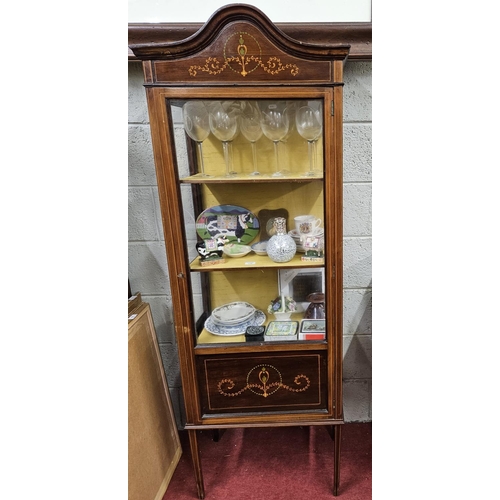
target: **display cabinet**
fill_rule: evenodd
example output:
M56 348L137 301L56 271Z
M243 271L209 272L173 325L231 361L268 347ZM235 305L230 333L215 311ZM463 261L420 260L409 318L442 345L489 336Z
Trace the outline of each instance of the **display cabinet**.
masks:
M343 67L349 52L349 45L320 46L302 43L286 36L262 12L250 6L237 4L219 9L197 33L179 42L130 45L131 50L143 65L162 218L188 431L199 498L204 498L202 467L197 441L198 430L252 426L301 426L324 425L333 439L334 464L333 495L337 495L339 486L341 426L343 422L342 389L342 182Z

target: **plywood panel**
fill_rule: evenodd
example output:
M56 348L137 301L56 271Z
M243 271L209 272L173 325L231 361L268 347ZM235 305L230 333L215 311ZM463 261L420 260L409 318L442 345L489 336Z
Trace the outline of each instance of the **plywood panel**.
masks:
M134 309L129 317L128 360L128 406L129 434L128 438L129 450L129 500L161 500L165 492L182 453L174 415L159 352L149 304L143 303Z
M281 169L286 169L293 175L301 175L309 170L309 162L307 141L298 134L296 130L292 130L286 142L279 142L279 156ZM206 173L213 175L220 175L225 173L225 164L222 143L211 134L203 143L203 154ZM233 169L239 173L248 174L253 171L253 160L250 142L245 139L243 135L239 134L232 143L233 155ZM258 170L263 173L271 174L276 171L276 165L274 144L263 135L256 143ZM322 138L316 143L316 164L318 170L323 170L323 149Z
M308 214L324 219L323 183L315 181L305 183L267 183L250 185L244 190L236 190L232 184L212 184L203 186L203 202L205 207L211 207L217 205L230 204L240 206L249 210L258 217L259 210L270 209L287 208L289 215L287 222L287 231L294 228L293 217Z

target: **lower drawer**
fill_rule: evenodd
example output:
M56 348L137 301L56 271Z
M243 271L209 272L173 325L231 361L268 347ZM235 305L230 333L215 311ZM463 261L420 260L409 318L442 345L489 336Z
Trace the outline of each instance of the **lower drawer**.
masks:
M243 412L251 412L313 410L323 410L327 408L326 351L314 352L309 351L303 354L288 353L264 355L240 354L197 357L197 367L200 383L202 410L204 414Z

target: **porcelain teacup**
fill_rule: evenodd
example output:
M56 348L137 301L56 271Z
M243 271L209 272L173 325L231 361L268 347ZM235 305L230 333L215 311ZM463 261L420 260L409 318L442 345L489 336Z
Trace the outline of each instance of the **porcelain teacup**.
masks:
M313 235L317 233L322 221L318 218L312 215L302 215L294 218L296 232L301 235Z

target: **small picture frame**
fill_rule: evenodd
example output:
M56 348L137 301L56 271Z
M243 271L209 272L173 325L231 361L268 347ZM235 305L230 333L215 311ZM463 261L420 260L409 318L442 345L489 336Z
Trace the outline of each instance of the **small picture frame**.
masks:
M324 268L304 268L302 269L287 269L278 271L280 295L292 297L295 301L297 306L297 312L305 312L310 303L306 300L310 293L319 292L325 293L325 283Z

